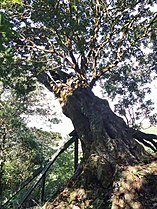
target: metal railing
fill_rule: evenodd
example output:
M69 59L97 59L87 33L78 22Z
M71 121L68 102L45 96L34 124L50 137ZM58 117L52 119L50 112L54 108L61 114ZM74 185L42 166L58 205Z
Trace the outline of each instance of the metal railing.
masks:
M44 203L45 184L46 179L46 175L49 170L58 158L70 145L74 143L74 170L76 171L78 164L78 138L77 134L75 130L74 130L69 134L70 138L70 139L65 142L54 154L50 160L44 163L44 165L35 170L33 174L27 179L23 183L21 187L2 205L0 207L2 209L7 209L7 205L24 189L27 185L33 182L34 182L30 189L26 191L23 198L19 204L17 208L17 209L21 209L23 204L24 204L33 191L34 191L41 181L42 181L41 188L41 194L40 199L41 203Z

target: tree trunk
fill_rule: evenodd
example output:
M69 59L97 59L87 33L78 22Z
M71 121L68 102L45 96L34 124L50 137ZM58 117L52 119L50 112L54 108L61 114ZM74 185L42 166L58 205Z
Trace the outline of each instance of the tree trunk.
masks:
M84 88L82 89L78 89L70 96L66 102L62 107L64 114L71 119L75 129L81 141L83 150L84 159L88 159L92 155L102 157L107 162L112 165L113 170L117 164L133 164L137 162L145 160L148 156L143 147L137 142L133 139L131 129L129 129L123 119L114 114L110 108L107 100L101 99L94 95L92 91L88 88Z
M129 202L128 207L124 202L128 202L127 197L125 197L123 193L119 192L119 187L115 186L118 178L118 182L121 182L123 178L119 176L124 172L124 177L128 167L129 166L143 165L151 160L151 156L145 151L144 147L135 140L135 138L143 142L143 134L141 138L141 132L129 128L122 118L118 117L110 108L108 101L101 99L94 95L90 88L84 84L76 87L73 86L74 80L70 83L70 79L65 85L61 86L57 89L53 88L57 93L55 94L59 97L63 112L72 122L79 138L81 142L83 153L83 159L75 174L67 184L65 188L49 207L55 209L62 209L66 208L81 209L87 208L100 209L110 208L114 209L123 208L133 208ZM135 208L145 208L138 200ZM121 204L116 198L126 200ZM151 140L155 135L144 137ZM73 88L67 88L69 82ZM157 145L153 142L155 147Z
M135 171L140 168L135 169L135 166L139 165L143 165L151 159L150 155L145 151L144 147L135 140L133 132L126 124L123 119L114 114L110 108L108 102L95 96L89 88L78 88L69 96L66 99L62 104L63 113L72 120L75 129L81 141L83 153L83 159L75 174L67 184L63 191L51 205L50 208L56 209L65 208L81 209L86 208L102 209L109 208L116 209L121 208L150 208L140 201L139 196L140 195L129 193L122 187L116 186L116 182L120 182L126 186L131 184L130 180L123 179L122 174L126 177L128 172L133 172L127 168L131 168ZM154 172L157 172L157 166L155 166ZM135 192L136 188L133 188L131 191ZM151 204L151 209L154 207ZM133 205L135 202L135 207Z

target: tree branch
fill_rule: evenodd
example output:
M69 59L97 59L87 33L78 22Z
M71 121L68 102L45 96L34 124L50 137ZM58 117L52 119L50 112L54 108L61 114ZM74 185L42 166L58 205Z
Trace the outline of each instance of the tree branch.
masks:
M45 86L50 92L53 92L52 88L50 84L50 79L48 75L47 76L46 72L41 73L36 75L35 76L39 82Z
M135 16L135 18L128 23L123 27L125 30L125 32L123 32L122 37L119 42L118 45L116 55L115 62L113 64L109 64L103 68L99 74L97 73L95 77L93 75L93 78L90 84L91 89L92 88L97 80L107 72L114 67L118 66L117 65L121 60L124 56L127 51L137 43L137 41L140 41L147 36L150 31L149 30L152 24L154 23L156 16L153 19L149 24L145 26L145 30L142 36L138 37L134 40L131 42L129 42L128 46L122 51L121 52L121 47L124 40L124 39L129 31L130 30L132 30L136 28L136 24L134 27L133 24L137 19L139 16L139 14ZM97 50L97 53L109 42L111 37L114 33L114 26L112 32L108 37L108 39L106 39L104 43L100 44ZM143 27L143 21L141 24L141 27Z
M67 56L62 53L61 53L54 48L52 44L51 45L51 49L45 49L44 47L36 45L32 40L28 39L22 35L20 35L22 39L23 39L27 42L31 44L30 45L26 45L27 47L37 49L44 52L49 53L51 53L55 55L59 55L57 56L63 58L63 60L67 62L67 63L71 68L75 70L76 66L76 62L74 63L73 64L74 59L74 55L72 58L71 56L72 62L67 58ZM68 51L68 49L65 45L62 47L67 49L64 51Z
M112 64L109 64L105 67L103 68L101 72L97 74L97 76L92 79L89 85L91 89L92 87L93 89L93 87L97 80L99 80L99 78L107 72L118 64L118 62L116 62Z

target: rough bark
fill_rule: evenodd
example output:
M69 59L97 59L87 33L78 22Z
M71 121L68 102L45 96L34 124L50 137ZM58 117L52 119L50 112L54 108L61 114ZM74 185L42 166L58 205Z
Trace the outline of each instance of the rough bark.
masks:
M93 154L100 155L113 165L120 164L134 163L136 162L143 161L147 155L143 147L139 143L134 140L132 134L131 130L126 124L123 119L114 114L110 108L108 102L95 96L92 91L88 88L76 90L68 99L63 107L63 113L72 120L73 124L78 135L81 140L83 149L84 157L86 159Z
M67 184L65 188L51 205L50 208L56 209L63 208L73 208L77 209L82 208L92 208L97 209L110 208L114 209L123 208L133 208L123 203L123 206L118 202L117 197L120 199L122 195L121 194L115 185L116 179L118 176L118 182L124 181L121 175L129 166L133 166L148 164L153 160L153 157L145 151L143 145L139 144L137 141L141 142L146 145L151 141L150 147L156 150L157 146L155 140L157 137L156 135L149 135L134 129L129 128L126 124L123 119L114 114L109 105L108 101L99 98L95 96L84 80L79 81L71 77L67 79L66 84L60 83L52 87L56 95L60 100L63 112L66 116L70 118L78 135L82 145L83 155L83 159L75 174ZM139 201L137 201L137 208L146 208L140 205ZM127 198L123 194L123 198L128 202Z

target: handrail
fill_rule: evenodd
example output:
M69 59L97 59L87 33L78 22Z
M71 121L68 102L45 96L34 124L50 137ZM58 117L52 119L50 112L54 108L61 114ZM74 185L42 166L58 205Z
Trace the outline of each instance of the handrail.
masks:
M1 209L5 209L5 205L7 205L20 191L36 178L36 180L32 187L27 191L23 199L19 205L18 208L19 209L21 208L23 204L26 200L31 194L43 178L45 178L45 176L47 172L57 159L72 143L75 143L74 148L74 157L77 159L74 159L74 167L75 171L78 164L78 137L76 132L74 129L69 135L71 138L66 141L57 151L52 157L46 164L44 167L41 167L36 170L33 174L32 177L30 177L26 180L21 188L15 193L2 205L1 204ZM43 201L44 195L44 186L43 184L42 187L41 201ZM44 184L44 182L42 183Z
M9 203L19 192L23 189L31 182L40 174L43 169L43 167L39 167L39 168L35 170L35 171L32 175L32 176L25 180L25 181L22 185L9 199L2 205L1 204L2 209L3 209L3 207Z

